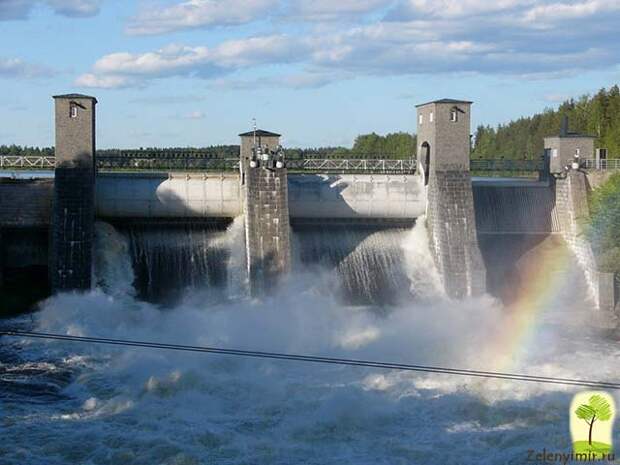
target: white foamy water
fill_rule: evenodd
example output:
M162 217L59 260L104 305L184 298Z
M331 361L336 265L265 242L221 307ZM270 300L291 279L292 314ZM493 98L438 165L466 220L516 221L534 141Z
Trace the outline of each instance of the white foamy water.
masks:
M120 348L72 343L25 340L1 348L1 430L0 455L2 464L295 464L469 464L526 463L528 449L569 451L568 408L576 388L363 368L317 365L135 348ZM418 259L405 259L405 271L417 293L424 286L427 298L405 303L379 314L368 308L346 306L326 289L325 282L334 276L328 271L296 272L278 294L261 301L242 299L222 301L198 298L206 293L191 290L175 308L165 310L133 298L130 290L122 296L105 290L123 288L122 282L106 283L106 279L126 281L132 276L126 266L110 267L99 290L83 295L60 295L44 303L31 324L28 318L10 322L13 326L32 327L40 331L176 343L484 369L494 361L480 356L495 331L507 321L500 304L488 297L456 303L437 297L437 278L429 268L429 255L415 246L424 242L425 236L409 230L403 237L402 247ZM515 370L540 375L616 380L620 367L620 348L608 335L582 325L578 310L571 309L570 319L559 305L536 331L540 346L534 343ZM124 249L105 245L103 254ZM109 233L112 243L122 239Z

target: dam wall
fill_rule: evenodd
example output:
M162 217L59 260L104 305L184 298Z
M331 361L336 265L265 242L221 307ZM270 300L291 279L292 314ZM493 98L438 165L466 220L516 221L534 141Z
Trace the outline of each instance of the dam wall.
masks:
M235 218L243 213L242 189L239 174L204 174L196 173L128 174L106 173L97 175L96 212L98 218ZM419 175L353 175L287 174L289 214L291 219L415 219L425 213L425 192Z
M560 222L562 235L576 256L585 273L586 279L596 303L599 309L605 311L614 311L618 299L615 288L615 278L614 274L599 271L595 256L590 243L583 231L584 225L590 216L588 202L588 185L585 173L578 171L572 170L567 173L565 178L556 179L556 211Z
M556 201L556 194L552 184L545 182L519 181L499 181L491 179L477 180L472 183L477 231L478 235L501 234L560 234L562 227L560 223L558 212L555 207Z
M598 272L591 248L580 232L579 222L588 217L587 204L588 179L579 170L579 155L591 153L593 138L565 132L558 137L545 139L545 159L555 178L544 177L539 181L501 179L473 180L470 171L471 101L442 99L417 106L417 163L414 175L410 159L407 168L386 168L386 164L350 166L331 162L308 167L305 162L295 169L305 170L289 174L278 134L256 129L241 135L240 161L221 169L235 167L238 172L212 172L204 164L185 163L199 157L189 151L186 159L166 151L146 151L132 166L186 167L184 172L96 172L95 98L78 94L55 96L56 135L54 179L0 179L0 239L0 271L19 256L13 244L7 249L6 241L20 241L14 230L36 230L29 242L50 242L50 247L30 248L21 261L42 265L42 256L48 254L50 281L55 291L90 289L92 283L94 219L127 225L158 223L216 223L220 226L231 224L230 219L244 216L246 264L252 287L263 290L291 267L291 225L310 228L324 224L369 227L408 227L421 217L426 217L431 252L448 296L456 298L479 295L487 290L486 265L480 250L481 236L530 236L526 242L536 242L533 236L562 235L574 250L600 307L608 310L615 305L614 276ZM133 158L114 154L102 165L114 169L127 169ZM603 181L592 178L593 185Z
M242 205L240 179L238 174L166 173L142 173L138 174L100 173L96 179L96 217L101 218L148 218L152 219L163 218L233 218L242 214Z
M289 211L292 219L314 218L345 219L414 219L424 214L426 205L426 196L421 176L415 175L321 175L315 174L289 175L288 187L289 195Z
M49 226L51 218L54 183L54 179L20 179L0 178L0 228L8 227L15 228L36 228Z
M52 203L54 184L52 179L20 179L0 178L0 296L5 286L14 286L17 278L27 272L37 268L43 270L43 275L37 272L38 282L43 288L47 287L45 271L48 267L49 251L49 228L52 211Z

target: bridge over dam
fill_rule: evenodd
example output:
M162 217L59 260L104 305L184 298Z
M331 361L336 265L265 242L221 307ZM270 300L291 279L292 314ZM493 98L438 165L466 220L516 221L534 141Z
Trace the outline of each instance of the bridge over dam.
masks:
M578 221L583 214L589 174L595 160L593 138L566 133L547 139L545 155L535 160L470 160L470 126L471 102L446 99L417 106L418 155L407 160L371 159L285 159L278 133L256 130L241 134L239 159L212 159L195 152L143 151L96 152L95 144L95 98L76 94L56 96L56 157L0 157L0 278L23 265L46 267L52 291L81 290L92 287L94 220L101 220L119 227L180 227L187 224L218 228L227 226L236 218L243 218L246 268L253 293L268 292L291 267L292 232L315 228L343 228L362 231L410 228L420 218L425 218L431 251L448 296L459 298L481 294L492 287L498 268L493 258L510 243L511 254L503 259L513 261L546 237L555 235L570 246L578 258L600 309L610 310L616 305L615 277L597 271L591 248L578 232ZM580 152L579 166L569 170L576 150ZM472 176L493 173L509 177Z

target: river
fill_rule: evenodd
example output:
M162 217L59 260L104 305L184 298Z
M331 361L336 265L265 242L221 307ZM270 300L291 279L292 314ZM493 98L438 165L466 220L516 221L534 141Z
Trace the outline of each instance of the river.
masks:
M521 464L527 462L528 450L570 450L568 406L578 387L281 361L2 337L0 345L0 463L8 465L103 464L407 464ZM255 300L244 294L238 221L224 234L215 232L194 249L204 262L197 263L190 250L185 252L200 274L215 263L226 263L225 292L214 290L213 280L177 280L184 267L170 267L175 298L161 303L148 298L148 286L166 286L161 274L136 286L136 258L160 255L162 238L143 238L100 224L97 229L97 289L85 294L60 294L41 303L37 312L0 322L3 327L68 334L387 361L614 381L620 371L620 349L615 332L595 319L581 273L568 249L550 238L521 259L510 305L488 295L459 302L445 298L432 263L423 227L387 232L367 232L352 238L312 231L295 233L298 251L295 271L275 295ZM378 275L362 272L370 263L392 287L388 301L370 291L365 301L350 303L354 289L372 289ZM178 237L170 245L183 243Z

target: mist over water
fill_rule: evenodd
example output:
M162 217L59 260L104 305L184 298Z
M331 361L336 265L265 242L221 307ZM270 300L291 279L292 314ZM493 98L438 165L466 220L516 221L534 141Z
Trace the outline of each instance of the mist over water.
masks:
M465 464L525 463L528 449L567 451L570 446L567 410L575 388L351 367L330 366L142 349L3 338L0 356L1 459L6 464L165 464L240 463ZM275 295L259 300L245 297L242 223L236 221L225 231L153 233L119 231L106 224L97 225L97 290L83 295L65 294L49 299L34 316L0 322L7 326L68 334L354 358L493 370L497 355L515 359L511 371L540 375L615 380L620 368L620 348L607 332L587 325L590 305L577 284L582 278L577 267L560 271L566 289L553 299L527 344L516 351L493 338L513 321L500 302L489 296L456 303L445 298L427 244L422 220L411 230L367 231L295 230L295 270ZM139 264L145 261L161 269L149 282L180 289L172 304L159 305L157 298L143 300ZM367 292L359 302L349 299L359 288Z

